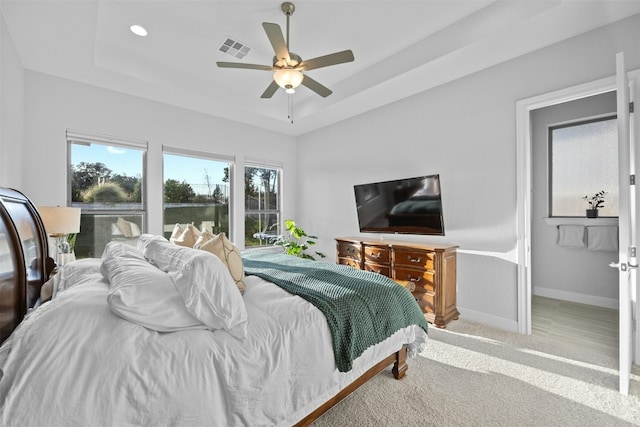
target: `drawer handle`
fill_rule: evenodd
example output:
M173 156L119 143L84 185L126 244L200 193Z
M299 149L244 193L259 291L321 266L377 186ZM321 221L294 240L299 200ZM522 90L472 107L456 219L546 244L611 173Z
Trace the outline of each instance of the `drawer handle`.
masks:
M414 263L420 263L422 262L422 258L421 257L413 258L409 255L407 255L409 262Z
M378 259L381 257L381 253L372 253L371 256L375 258L379 258Z
M374 269L370 270L378 274L381 274L381 270L377 269L379 270L372 270Z
M355 253L355 252L354 248L349 247L348 249L347 247L347 253L351 254Z
M408 280L412 282L417 283L421 281L422 277L422 276L413 277L411 274L408 274Z

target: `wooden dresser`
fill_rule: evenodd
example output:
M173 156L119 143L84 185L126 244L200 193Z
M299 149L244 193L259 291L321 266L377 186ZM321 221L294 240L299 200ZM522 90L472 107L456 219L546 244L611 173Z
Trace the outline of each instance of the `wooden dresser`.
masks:
M395 240L386 240L364 239L355 237L336 238L337 263L368 271L372 271L384 275L405 286L410 282L416 287L412 292L413 296L424 312L427 320L436 326L444 328L449 321L458 318L459 314L456 305L456 246L432 244L426 244Z

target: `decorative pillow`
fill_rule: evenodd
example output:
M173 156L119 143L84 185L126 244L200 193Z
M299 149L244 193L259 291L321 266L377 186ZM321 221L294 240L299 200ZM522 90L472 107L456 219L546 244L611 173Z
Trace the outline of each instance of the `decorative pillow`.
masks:
M196 241L193 247L197 249L203 244L208 241L216 237L216 235L214 234L206 228L204 228L201 232L201 234Z
M169 241L173 242L173 240L179 238L183 232L184 230L184 228L178 223L176 223L172 231L172 233L169 239Z
M228 269L233 279L241 293L244 293L245 285L243 281L244 275L244 269L240 250L227 238L224 232L222 232L214 238L207 241L198 247L196 248L210 252L220 259Z
M127 237L132 237L130 222L120 217L119 217L116 223L118 227L121 231L124 236Z
M146 261L144 257L143 252L138 248L131 245L116 241L108 242L101 257L104 261L104 259L118 256L122 256L126 257L135 258Z
M169 275L150 264L146 261L135 258L116 256L103 259L101 270L103 275L110 282L110 289L107 297L107 301L112 311L118 316L149 329L162 332L169 332L193 329L210 329L188 312L181 297Z
M134 222L129 222L129 225L131 229L131 237L138 237L141 235L141 231L139 226Z
M228 270L219 258L208 252L172 244L158 239L149 239L143 252L148 261L169 274L183 299L187 310L204 324L214 329L225 329L232 335L239 338L245 338L247 333L247 313L242 296Z
M117 223L111 223L111 235L114 236L123 236L123 234Z
M174 237L174 233L177 234L176 229L182 228L179 223L175 225L173 233L169 241L177 245L193 248L196 242L202 233L194 226L191 224L187 224L184 228L182 232L178 237Z
M127 221L122 218L118 218L117 222L111 224L111 236L121 236L129 238L133 237L137 237L141 235L141 231L139 226L135 222Z

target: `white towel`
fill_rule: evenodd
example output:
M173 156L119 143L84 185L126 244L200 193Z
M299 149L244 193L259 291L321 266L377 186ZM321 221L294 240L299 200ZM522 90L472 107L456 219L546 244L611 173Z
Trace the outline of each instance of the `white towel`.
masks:
M584 235L585 227L581 225L558 225L558 245L567 248L576 249L580 249L585 247Z
M618 226L587 226L587 234L588 250L601 251L618 252Z

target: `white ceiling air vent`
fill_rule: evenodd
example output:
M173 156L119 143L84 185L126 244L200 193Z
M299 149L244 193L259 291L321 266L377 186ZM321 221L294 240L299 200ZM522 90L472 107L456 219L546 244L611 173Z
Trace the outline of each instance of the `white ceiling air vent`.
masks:
M220 47L219 50L240 59L244 58L249 52L250 52L251 48L236 40L227 37Z

